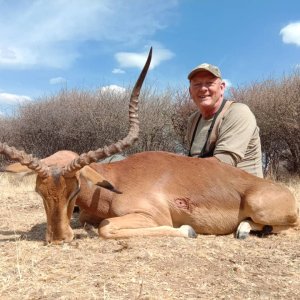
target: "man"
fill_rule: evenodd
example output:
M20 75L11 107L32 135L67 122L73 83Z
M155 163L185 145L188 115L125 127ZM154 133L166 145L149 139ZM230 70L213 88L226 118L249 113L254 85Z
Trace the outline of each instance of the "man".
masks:
M190 82L189 90L191 97L197 106L199 110L190 116L188 123L187 139L190 145L190 156L199 157L220 161L242 169L256 176L263 177L261 157L261 147L259 133L255 117L247 105L230 101L224 100L225 83L222 79L220 70L215 66L205 63L198 66L189 73L188 78Z

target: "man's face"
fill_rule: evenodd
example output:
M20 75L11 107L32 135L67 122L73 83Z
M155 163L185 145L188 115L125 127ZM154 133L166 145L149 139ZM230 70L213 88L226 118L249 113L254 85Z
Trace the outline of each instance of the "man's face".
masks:
M219 106L222 101L225 87L225 83L221 79L216 77L208 71L200 71L194 75L190 81L190 94L193 100L198 107L202 111L213 110L214 108Z

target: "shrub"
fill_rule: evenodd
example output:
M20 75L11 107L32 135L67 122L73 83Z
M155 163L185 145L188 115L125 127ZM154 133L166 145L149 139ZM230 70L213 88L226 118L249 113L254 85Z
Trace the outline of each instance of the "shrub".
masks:
M52 154L59 150L66 149L81 153L96 149L112 143L126 136L128 129L128 105L131 91L130 87L124 92L119 92L99 89L94 91L68 90L62 90L56 95L45 97L32 102L22 104L11 118L0 118L0 140L41 158ZM278 177L284 158L286 167L292 174L300 174L300 73L295 73L278 80L270 79L241 88L231 89L229 98L238 102L244 102L250 107L256 116L260 132L264 157L265 173ZM140 131L139 140L134 146L127 150L125 154L154 150L158 150L187 153L185 137L188 117L196 108L186 88L168 89L159 93L154 87L144 86L139 99Z
M300 133L299 129L300 123L300 73L295 73L278 80L270 79L259 83L255 83L245 88L239 88L232 91L232 99L248 104L256 116L260 132L262 144L262 148L265 158L265 173L279 177L279 168L283 160L286 160L286 166L292 174L300 174Z
M17 110L14 117L5 119L0 125L3 130L0 139L20 149L24 149L27 153L31 153L40 158L48 156L59 150L66 149L81 153L96 149L117 141L127 135L129 123L128 118L128 107L131 89L127 89L124 93L110 90L99 90L91 92L76 90L69 91L63 90L56 95L42 98L30 103L24 103ZM177 138L172 125L171 116L175 113L170 92L158 93L153 89L145 87L140 96L139 114L140 118L140 135L139 142L129 149L127 153L155 150L175 151Z

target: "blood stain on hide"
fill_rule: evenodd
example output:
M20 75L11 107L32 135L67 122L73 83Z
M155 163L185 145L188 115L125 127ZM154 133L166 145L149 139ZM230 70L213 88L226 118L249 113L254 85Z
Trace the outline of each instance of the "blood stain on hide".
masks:
M174 201L177 207L181 209L187 210L191 210L190 199L188 198L177 198L175 199L174 200Z

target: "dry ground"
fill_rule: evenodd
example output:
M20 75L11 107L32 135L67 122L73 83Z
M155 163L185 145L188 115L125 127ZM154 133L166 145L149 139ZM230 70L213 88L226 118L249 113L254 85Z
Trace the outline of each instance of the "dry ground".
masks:
M173 238L135 238L121 241L99 239L94 229L85 230L79 226L76 214L71 222L77 238L70 244L61 246L48 246L44 244L45 222L45 215L41 199L33 190L33 177L26 177L16 181L13 175L0 174L0 269L0 299L300 299L300 232L290 235L272 236L261 238L253 236L243 241L237 240L232 236L199 236L195 239ZM300 203L300 181L290 186Z

